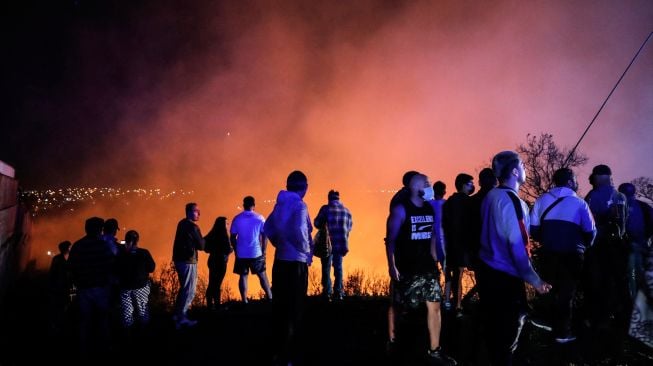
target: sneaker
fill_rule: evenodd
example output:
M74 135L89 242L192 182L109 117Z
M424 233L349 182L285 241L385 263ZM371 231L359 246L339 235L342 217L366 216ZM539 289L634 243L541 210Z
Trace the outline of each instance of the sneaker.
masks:
M457 365L457 362L452 358L443 353L441 347L436 348L438 349L432 350L428 350L427 354L430 361L437 365L451 366Z
M192 327L196 325L197 325L198 321L187 318L186 317L180 318L175 317L176 320L175 325L177 330L181 329L183 327Z
M550 332L552 331L552 327L543 321L539 319L529 317L528 320L529 323L534 326L545 331Z
M556 343L563 344L575 341L576 340L576 336L572 335L566 335L568 336L560 337L556 337L555 340Z
M451 310L452 306L451 302L449 301L444 301L443 304L444 310L447 311Z
M463 311L460 307L459 309L456 309L456 312L455 317L458 318L462 318L463 316Z
M389 356L395 356L398 352L398 348L396 340L392 339L393 340L388 340L386 343L386 354Z

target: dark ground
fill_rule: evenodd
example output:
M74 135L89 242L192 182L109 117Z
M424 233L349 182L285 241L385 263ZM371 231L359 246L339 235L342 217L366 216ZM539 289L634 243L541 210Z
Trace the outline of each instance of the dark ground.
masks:
M84 364L114 364L261 365L271 365L273 337L269 331L271 323L271 307L269 303L256 301L246 306L231 303L227 310L215 312L199 309L190 315L201 322L194 328L176 331L169 315L155 308L151 328L131 340L118 334L114 337L113 351ZM386 353L387 299L366 297L348 298L339 303L326 303L312 296L309 300L303 337L306 365L426 365L424 358L428 340L424 319L425 311L420 310L404 315L398 337L402 341L395 355ZM68 334L53 336L48 330L47 293L42 276L29 276L20 281L13 295L13 305L2 314L0 365L14 365L69 364L77 357L74 338ZM549 333L527 325L524 329L515 364L524 365L653 365L653 351L629 339L613 328L599 334L582 331L576 344L563 347L551 344ZM480 344L474 305L470 305L464 318L456 319L452 314L444 313L443 342L446 351L457 359L460 365L485 365L485 351Z

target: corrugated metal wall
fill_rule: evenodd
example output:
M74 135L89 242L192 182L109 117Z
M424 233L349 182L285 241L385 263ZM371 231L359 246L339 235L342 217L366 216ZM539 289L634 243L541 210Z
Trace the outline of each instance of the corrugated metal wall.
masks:
M31 227L31 220L27 211L20 207L18 200L18 182L13 176L13 169L0 161L0 207L0 310L4 307L6 299L6 295L11 286L14 282L19 272L25 269L29 255L29 234Z

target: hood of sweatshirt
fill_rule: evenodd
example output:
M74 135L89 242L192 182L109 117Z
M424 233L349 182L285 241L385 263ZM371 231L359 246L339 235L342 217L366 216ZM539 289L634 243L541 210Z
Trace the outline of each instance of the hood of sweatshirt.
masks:
M278 194L276 203L273 211L267 219L265 223L264 231L272 244L276 249L274 258L282 260L306 262L310 260L312 243L311 234L312 228L307 207L300 196L297 193L283 190Z

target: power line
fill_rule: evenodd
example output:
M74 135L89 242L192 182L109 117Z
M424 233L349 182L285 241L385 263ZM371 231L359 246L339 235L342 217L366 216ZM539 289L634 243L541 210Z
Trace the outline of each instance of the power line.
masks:
M569 161L579 145L589 130L592 126L606 104L609 99L620 83L628 71L635 61L646 44L653 35L653 32L650 32L622 74L594 116L587 127L574 147L570 152L563 165L563 167L566 167Z

